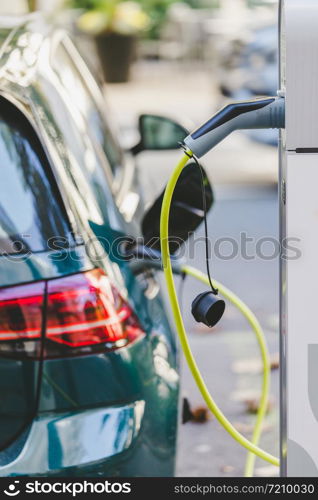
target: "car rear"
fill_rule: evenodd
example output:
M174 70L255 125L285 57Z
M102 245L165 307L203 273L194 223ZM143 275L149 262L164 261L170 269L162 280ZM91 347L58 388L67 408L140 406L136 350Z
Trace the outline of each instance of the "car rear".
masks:
M37 134L22 112L8 100L1 96L0 103L0 356L0 475L106 475L110 476L153 475L172 475L174 465L178 387L178 376L175 370L175 354L167 338L168 326L160 300L147 302L142 287L128 272L129 292L124 278L121 285L109 275L104 261L97 264L89 257L86 247L76 241L59 189L48 159Z

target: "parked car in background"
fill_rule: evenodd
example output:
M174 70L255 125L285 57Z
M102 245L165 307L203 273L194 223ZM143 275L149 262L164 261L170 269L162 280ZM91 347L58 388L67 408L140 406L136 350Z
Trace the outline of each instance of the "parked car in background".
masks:
M220 88L223 95L235 100L247 99L262 95L276 95L278 84L278 49L277 24L264 27L253 32L249 43L243 45L237 54L237 47L229 48L227 57L224 59L228 63L222 68ZM273 145L277 145L277 131L271 130L255 130L247 132L249 136L258 141Z
M122 254L120 245L129 238L130 243L140 237L144 211L134 155L147 148L146 137L155 130L155 136L162 140L157 149L166 149L174 134L181 140L187 133L180 125L162 117L147 133L147 119L141 122L141 142L133 152L124 153L119 146L102 93L68 36L41 17L33 16L18 22L0 21L1 66L0 71L0 150L1 154L0 187L0 475L89 476L169 476L174 474L179 392L178 355L174 333L170 326L156 275L150 271L134 274Z

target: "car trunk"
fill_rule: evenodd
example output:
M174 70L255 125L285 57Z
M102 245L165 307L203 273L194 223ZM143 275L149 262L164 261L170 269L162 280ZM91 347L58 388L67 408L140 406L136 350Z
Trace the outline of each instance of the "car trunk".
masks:
M22 113L8 101L0 97L0 156L1 160L0 177L0 449L6 448L32 421L37 411L43 364L41 360L42 346L42 335L44 331L46 286L43 280L47 274L51 277L60 274L56 266L50 265L50 242L53 237L64 236L65 248L70 245L71 238L69 225L45 154L33 129Z

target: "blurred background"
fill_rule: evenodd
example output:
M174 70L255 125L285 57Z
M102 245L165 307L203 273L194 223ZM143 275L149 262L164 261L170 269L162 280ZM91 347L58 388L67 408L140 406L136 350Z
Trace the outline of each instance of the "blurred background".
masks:
M155 112L178 119L190 129L207 119L219 108L231 100L244 99L258 95L275 95L278 87L277 0L141 0L137 2L114 0L37 0L0 0L0 15L20 15L37 10L49 11L53 21L68 30L94 74L103 83L112 121L117 123L119 140L127 148L137 142L137 117L143 112ZM222 256L213 256L212 274L244 299L258 317L266 332L271 351L273 376L271 402L261 445L271 453L278 454L278 365L279 324L278 307L278 257L273 258L273 245L265 241L261 248L263 256L255 255L256 243L263 239L278 238L278 210L277 187L278 168L276 131L253 131L253 133L235 133L203 160L214 187L216 202L209 216L209 230L213 242L223 237ZM228 307L224 320L212 332L203 326L194 325L190 312L191 301L201 290L199 284L186 284L183 291L183 309L192 346L211 390L224 412L240 431L251 437L260 392L261 367L257 345L247 325L234 310ZM177 472L178 476L239 476L243 472L245 453L212 418L204 418L204 406L187 369L182 366L183 392L198 418L180 427ZM139 168L149 202L161 191L178 156L177 152L153 153L140 154ZM239 243L243 232L251 239L248 248L250 258L233 254L233 239ZM204 248L202 243L189 258L193 265L205 271ZM257 461L256 476L276 475L276 470Z

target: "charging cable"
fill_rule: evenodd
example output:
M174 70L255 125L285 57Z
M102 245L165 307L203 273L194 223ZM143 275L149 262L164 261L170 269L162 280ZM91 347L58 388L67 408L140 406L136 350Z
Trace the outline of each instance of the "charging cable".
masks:
M214 283L218 288L218 292L236 307L248 321L255 335L259 345L263 364L263 377L262 390L259 407L257 414L256 423L253 432L252 443L257 446L262 432L262 426L267 409L270 383L270 363L266 341L264 333L256 317L246 304L232 292L221 284L217 282ZM134 258L131 262L131 269L135 275L144 272L145 269L152 269L163 270L161 253L148 247L138 246L131 250L131 254ZM186 265L183 260L172 256L171 265L172 263L172 271L174 275L179 275L183 278L181 283L183 287L184 277L189 276L194 278L208 286L210 285L210 277L193 267ZM247 457L244 474L245 477L253 477L256 455L249 451ZM182 309L179 298L179 308ZM177 296L181 297L180 290Z
M268 405L270 382L270 363L269 354L264 333L256 317L243 301L232 292L214 279L214 282L220 294L237 308L248 321L256 336L257 341L259 345L262 359L263 369L263 374L262 389L258 412L251 442L257 446L259 442L262 432L262 428ZM207 275L196 269L190 266L182 266L182 272L186 275L191 276L209 287L209 279ZM249 451L247 457L244 473L244 477L252 477L254 470L256 456L253 452Z
M222 412L214 400L209 391L194 358L186 333L180 309L173 277L173 272L169 247L169 220L172 197L178 180L189 159L193 154L189 148L181 159L172 173L167 185L163 200L160 221L160 231L162 262L163 269L165 276L168 292L176 327L182 349L193 377L208 407L219 422L234 439L251 453L276 466L279 466L279 459L268 453L257 446L261 433L263 419L266 413L268 397L270 372L268 353L264 337L261 329L256 319L241 301L231 292L219 284L217 284L220 293L232 300L247 318L257 333L257 337L260 344L264 368L262 398L252 441L250 441L237 431ZM209 279L198 271L185 265L182 269L184 273L191 275L209 285ZM251 475L254 465L254 460L248 456L248 460L245 470L245 475ZM254 328L257 324L257 329Z

